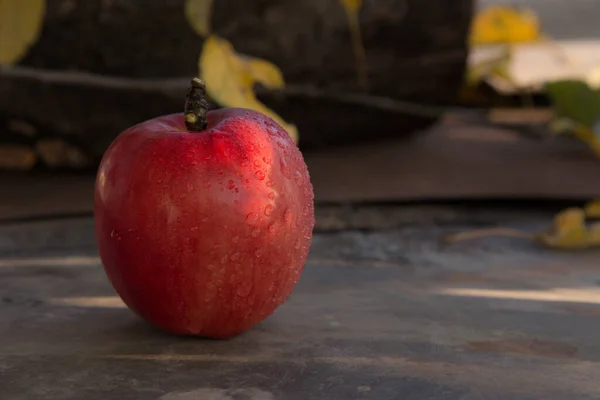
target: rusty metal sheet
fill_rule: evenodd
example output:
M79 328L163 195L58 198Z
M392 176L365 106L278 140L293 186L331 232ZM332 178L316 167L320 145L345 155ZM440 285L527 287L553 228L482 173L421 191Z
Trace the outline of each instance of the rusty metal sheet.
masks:
M153 330L124 307L107 282L97 257L90 218L0 225L0 386L6 399L150 399L171 400L204 399L232 400L433 399L439 400L510 399L600 399L600 267L599 252L563 253L542 249L523 240L487 239L447 246L439 244L441 234L469 228L469 224L421 222L382 231L342 231L316 235L305 272L291 299L272 316L244 335L227 341L178 338ZM547 218L537 214L517 221L505 215L494 222L517 224L533 230L546 223Z

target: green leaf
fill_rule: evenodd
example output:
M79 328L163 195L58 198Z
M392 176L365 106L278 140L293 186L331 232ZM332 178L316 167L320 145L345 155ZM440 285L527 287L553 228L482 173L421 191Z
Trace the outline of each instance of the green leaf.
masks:
M600 92L589 87L585 82L576 80L566 80L553 82L546 84L546 90L553 104L556 114L558 118L567 118L590 129L594 129L600 119Z

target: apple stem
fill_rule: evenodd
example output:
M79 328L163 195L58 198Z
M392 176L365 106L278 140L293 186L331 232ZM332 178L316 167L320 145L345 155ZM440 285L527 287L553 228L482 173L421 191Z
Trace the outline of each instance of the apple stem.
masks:
M208 124L207 117L207 113L209 105L205 97L206 93L206 86L204 81L197 77L192 79L191 84L186 97L184 112L185 125L188 131L201 131L206 129Z

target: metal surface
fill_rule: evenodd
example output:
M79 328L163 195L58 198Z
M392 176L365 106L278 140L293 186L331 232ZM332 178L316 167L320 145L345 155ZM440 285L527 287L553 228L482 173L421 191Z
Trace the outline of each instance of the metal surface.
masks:
M0 225L0 385L3 399L87 399L235 400L434 399L600 399L600 287L600 252L562 253L542 249L524 241L488 239L442 247L438 242L441 234L470 228L447 220L442 227L426 220L398 229L368 232L348 231L317 235L303 277L289 301L254 330L226 342L168 336L152 328L124 308L109 285L96 256L91 219ZM539 214L489 221L537 229L548 221Z

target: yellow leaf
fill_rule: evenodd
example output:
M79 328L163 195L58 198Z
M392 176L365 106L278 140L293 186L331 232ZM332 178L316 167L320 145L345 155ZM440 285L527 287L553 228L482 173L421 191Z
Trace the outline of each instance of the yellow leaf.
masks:
M584 210L585 214L588 218L593 218L595 219L600 218L600 200L594 200L589 202L584 206Z
M240 55L236 53L231 43L224 39L211 35L205 42L199 61L200 74L202 79L206 82L208 95L221 106L246 108L260 112L270 117L283 127L294 140L298 141L298 132L296 126L285 122L281 117L258 100L253 91L253 86L257 81L270 88L280 88L285 85L281 71L275 65L264 60Z
M552 228L538 235L538 240L547 245L552 247L566 249L576 249L585 248L590 245L588 231L585 222L585 214L583 210L579 208L569 208L556 215L554 221Z
M529 9L515 6L505 5L492 5L485 8L476 15L471 27L470 40L473 45L508 43L519 43L537 40L541 37L541 32L539 20L535 13Z
M29 48L36 40L41 30L45 9L45 0L0 0L0 65L9 65L19 61L25 55Z
M512 52L510 46L504 46L497 54L495 54L491 57L479 60L473 60L468 67L465 82L467 86L474 86L491 77L511 81L509 70L512 59Z
M238 56L243 66L247 71L246 77L251 80L250 84L256 82L261 84L268 88L275 89L279 89L285 86L284 78L279 68L278 68L273 64L267 61L238 54Z
M185 15L188 22L195 32L204 37L211 35L211 20L213 0L187 0L185 4Z
M362 6L362 0L340 0L340 1L342 5L348 13L355 13L359 11Z
M358 13L362 6L362 0L340 0L341 5L343 6L347 14L348 24L351 36L352 45L355 58L357 73L357 80L360 87L367 90L369 84L368 80L367 63L366 54L362 38L362 34L359 20Z
M600 247L600 224L596 222L591 224L590 225L588 229L588 247Z

